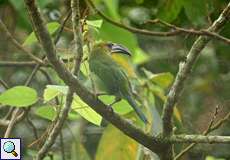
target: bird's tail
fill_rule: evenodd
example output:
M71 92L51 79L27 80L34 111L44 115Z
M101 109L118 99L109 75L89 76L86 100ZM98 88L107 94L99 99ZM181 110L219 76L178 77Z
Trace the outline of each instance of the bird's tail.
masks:
M131 96L128 96L126 97L128 102L132 107L135 111L140 119L145 123L148 123L148 121L146 117L142 111L139 107L137 103L135 101Z

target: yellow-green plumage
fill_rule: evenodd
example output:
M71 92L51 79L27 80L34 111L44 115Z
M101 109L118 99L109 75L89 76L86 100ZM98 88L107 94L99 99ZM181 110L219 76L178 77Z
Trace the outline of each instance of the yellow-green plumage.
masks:
M138 106L133 97L131 89L130 83L126 74L122 67L112 59L109 52L110 52L109 48L104 44L96 44L98 45L94 46L89 57L89 67L91 72L98 76L98 77L103 83L105 87L108 94L114 95L119 98L122 98L128 101L128 102L134 109L139 117L140 117L146 124L147 120L145 116Z

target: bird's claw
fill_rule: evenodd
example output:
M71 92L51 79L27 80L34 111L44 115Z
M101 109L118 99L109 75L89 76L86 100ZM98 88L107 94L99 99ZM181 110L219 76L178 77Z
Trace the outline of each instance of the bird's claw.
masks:
M108 111L112 113L114 112L112 106L110 105L108 105L107 108Z

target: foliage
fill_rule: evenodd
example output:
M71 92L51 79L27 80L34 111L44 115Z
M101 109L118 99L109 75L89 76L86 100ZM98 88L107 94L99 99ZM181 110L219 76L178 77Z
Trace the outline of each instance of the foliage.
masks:
M138 35L114 25L91 13L86 19L82 19L84 34L84 58L87 59L89 48L88 42L101 41L110 41L124 45L132 52L132 56L112 55L114 59L124 68L131 82L137 100L150 122L150 126L144 126L136 116L131 106L124 99L112 106L114 111L132 123L137 125L147 132L157 135L162 133L162 122L161 117L163 105L166 100L166 95L175 77L179 62L184 60L194 40L193 35L161 38ZM229 59L229 46L218 41L214 40L204 50L193 71L192 76L189 80L180 101L174 106L175 132L179 133L183 132L194 133L201 132L210 121L208 113L218 105L223 106L223 112L229 112L228 106L230 90ZM224 0L220 1L216 0L211 1L205 0L137 0L133 1L123 0L98 0L94 2L99 9L109 17L114 20L133 27L155 31L171 31L171 29L158 24L149 24L144 21L157 18L184 28L203 29L210 25L211 21L215 20L228 1ZM69 130L63 132L71 147L71 156L76 157L80 155L79 159L88 160L95 158L97 160L110 159L140 159L140 153L145 154L138 143L126 136L112 125L104 122L102 117L92 109L75 94L67 122L79 127L84 119L86 123L84 127L75 130L72 134L80 137L79 133L83 134L83 142L73 140L73 136L69 136ZM57 76L52 69L46 70L53 82L48 83L37 74L31 87L21 86L22 78L28 76L31 70L17 67L9 70L3 70L0 65L0 79L3 79L12 86L9 90L0 88L0 104L15 107L32 107L31 115L33 122L37 123L45 129L49 121L53 123L64 106L68 88ZM18 40L23 42L23 47L30 48L35 55L40 57L44 54L40 47L34 32L31 32L31 28L23 1L13 0L0 0L0 7L6 8L0 12L0 17L4 17L7 7L13 7L8 15L15 18L14 26L12 30ZM50 35L55 36L60 26L60 21L54 20L49 16L57 12L63 16L69 8L68 3L60 0L37 0L46 21L46 26ZM72 41L71 23L69 19L57 47L58 55L71 71L73 66ZM20 61L29 60L16 51L3 36L0 40L7 43L0 44L0 58L4 60L13 60ZM93 92L93 86L87 60L81 66L80 80L87 88ZM107 105L112 103L115 97L110 94L97 97ZM229 24L219 33L229 38L230 34ZM207 153L211 148L206 147L196 153L191 152L191 154ZM38 152L27 148L28 157L35 155ZM230 156L223 150L216 151L216 155ZM59 150L55 148L54 157L61 160ZM207 160L217 159L212 156L206 155ZM0 116L5 116L6 110L0 111ZM96 92L105 92L102 88L98 87ZM181 145L176 145L176 152L180 151ZM218 131L224 134L228 133L225 129ZM87 146L88 141L96 144ZM32 141L32 138L25 138L26 141ZM94 138L98 133L98 137Z

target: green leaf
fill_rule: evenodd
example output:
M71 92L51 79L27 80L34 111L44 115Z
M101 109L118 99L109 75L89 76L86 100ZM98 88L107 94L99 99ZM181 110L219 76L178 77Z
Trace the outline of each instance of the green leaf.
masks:
M137 155L138 146L137 142L127 136L119 130L111 125L112 124L109 124L104 131L98 146L96 156L96 160L108 160L108 156L109 158L109 160L135 160ZM112 145L111 143L112 141Z
M51 34L55 33L55 32L59 27L61 25L57 22L51 22L46 25L46 26L50 35L53 35ZM26 39L23 44L25 46L26 45L30 45L38 41L37 40L37 39L34 32L32 32Z
M126 30L115 26L105 21L104 21L101 28L99 30L100 38L105 41L110 41L121 44L125 46L133 53L135 53L135 49L137 46L138 45L136 36L130 32Z
M47 85L45 90L44 91L43 95L44 101L45 102L47 102L53 99L57 96L61 94L66 95L68 90L68 87L67 86L55 85Z
M133 111L133 108L129 105L127 101L123 100L121 100L121 101L113 105L112 107L114 111L115 112L121 115L124 115L129 113L129 112ZM98 98L106 104L110 104L114 101L115 97L115 96L114 96L105 95L101 96Z
M212 156L206 156L205 160L226 160L223 158L216 158Z
M185 11L186 14L191 23L195 24L196 25L204 25L206 22L207 1L205 0L182 0L184 1L183 4Z
M47 102L51 100L60 94L60 92L55 89L51 88L46 88L44 91L43 95L44 101L45 102Z
M72 109L77 112L84 118L88 121L96 125L100 126L102 119L102 117L92 109L79 98L80 97L75 95L73 101L72 105Z
M120 18L120 17L118 13L118 5L119 1L117 0L103 0L103 1L108 9L110 16L111 17L115 20L119 20Z
M149 59L150 61L149 55L146 54L141 48L137 47L136 46L135 53L132 57L134 63L138 65L142 64L148 61Z
M164 0L162 4L160 6L158 14L158 18L165 21L170 22L171 22L177 18L183 6L183 0Z
M172 84L174 77L171 73L168 72L164 73L154 74L151 78L152 81L156 83L163 88L168 88L170 84L171 85Z
M104 20L99 19L101 20L86 20L86 23L91 26L98 28L101 28L103 21Z
M49 89L56 90L56 91L65 95L66 95L68 90L68 86L58 85L48 85L46 86L48 90Z
M35 90L32 88L24 86L17 86L12 88L11 88L7 90L0 95L0 103L4 105L8 105L16 107L28 107L36 102L38 99L36 90Z
M35 114L45 119L53 121L57 115L56 110L55 112L54 106L46 105L44 106L42 106L38 108L37 109L35 112Z
M25 29L30 29L30 23L26 13L26 9L24 5L24 2L23 1L15 0L9 0L14 7L15 10L16 8L17 16L18 16L17 19L17 25L23 28L23 29L27 28Z
M149 80L150 80L158 85L164 89L169 87L169 85L171 85L174 79L174 77L171 73L167 72L163 73L154 74L151 72L143 68L143 70L146 75L148 79Z
M71 110L68 115L68 119L71 120L76 120L80 118L80 115L76 112L73 110Z

